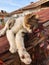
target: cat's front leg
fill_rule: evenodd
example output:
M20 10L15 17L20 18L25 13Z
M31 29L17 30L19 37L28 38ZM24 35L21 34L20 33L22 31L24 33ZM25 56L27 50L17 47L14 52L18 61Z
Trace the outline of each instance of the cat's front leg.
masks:
M30 64L32 60L31 59L30 55L29 54L26 50L24 44L24 40L23 33L21 33L25 31L22 29L23 30L19 30L19 31L16 35L16 40L15 38L17 49L18 49L18 53L21 61L25 63L26 64Z
M6 26L0 30L0 36L4 35L6 33L7 27Z
M9 27L8 23L6 21L6 25L5 23L4 29L3 27L0 31L0 36L4 35L6 32L6 31Z
M15 53L17 50L16 46L15 41L14 33L10 30L7 30L6 35L9 42L10 47L9 50L11 53Z
M7 29L9 29L11 26L12 25L14 24L15 20L14 18L9 18L5 24L4 28L0 30L0 36L4 35Z

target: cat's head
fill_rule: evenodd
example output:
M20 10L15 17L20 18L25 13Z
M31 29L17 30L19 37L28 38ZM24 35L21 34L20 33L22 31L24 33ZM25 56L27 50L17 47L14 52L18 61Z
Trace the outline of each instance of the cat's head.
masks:
M34 30L38 27L38 24L39 16L35 14L28 14L27 16L26 14L25 21L26 27L27 27Z

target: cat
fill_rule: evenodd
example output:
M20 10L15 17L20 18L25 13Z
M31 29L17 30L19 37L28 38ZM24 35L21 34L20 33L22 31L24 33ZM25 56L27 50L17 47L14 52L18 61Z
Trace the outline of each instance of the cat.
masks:
M7 20L6 24L5 24L4 28L0 30L0 36L4 35L6 33L6 35L9 42L10 47L9 50L11 53L15 53L17 51L19 55L21 61L24 62L25 64L30 64L32 62L32 60L29 53L27 51L24 44L24 33L28 32L28 33L32 33L32 29L31 28L34 27L33 22L36 22L36 21L33 21L36 20L38 18L37 15L28 14L28 15L23 16L16 19L12 17ZM33 20L33 19L35 19ZM34 29L36 29L34 28ZM32 23L32 24L31 24Z

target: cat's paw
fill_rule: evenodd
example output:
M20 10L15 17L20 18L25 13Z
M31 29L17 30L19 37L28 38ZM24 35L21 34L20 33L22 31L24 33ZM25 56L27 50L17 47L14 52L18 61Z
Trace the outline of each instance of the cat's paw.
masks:
M4 35L4 30L0 30L0 36Z
M19 56L20 54L20 60L26 64L30 64L32 61L30 56L27 51L23 51L25 52L20 52Z
M12 53L14 53L18 50L16 48L12 47L10 47L9 51Z

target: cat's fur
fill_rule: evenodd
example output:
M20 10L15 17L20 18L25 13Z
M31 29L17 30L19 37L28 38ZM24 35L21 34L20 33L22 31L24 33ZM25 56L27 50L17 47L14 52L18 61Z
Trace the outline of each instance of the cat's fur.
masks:
M18 19L11 18L7 21L3 29L0 30L0 36L4 35L6 32L6 35L10 45L9 51L12 53L15 53L17 51L22 62L24 62L26 64L30 64L32 60L31 59L30 55L29 54L26 50L24 43L24 37L22 36L24 36L23 32L27 33L25 32L31 33L33 31L29 28L31 27L31 23L30 26L28 22L30 22L28 20L32 18L30 17L36 17L30 14L27 15L22 17L16 18ZM14 35L15 33L15 37Z

